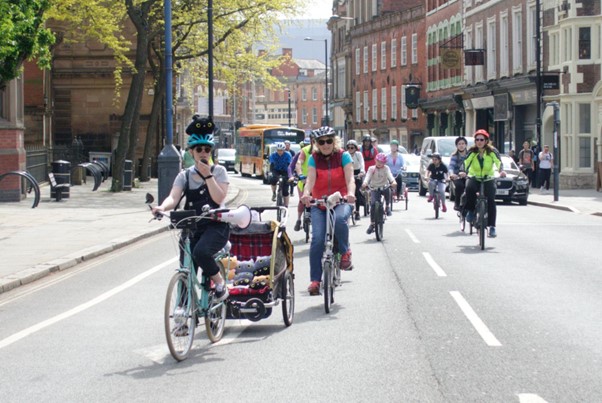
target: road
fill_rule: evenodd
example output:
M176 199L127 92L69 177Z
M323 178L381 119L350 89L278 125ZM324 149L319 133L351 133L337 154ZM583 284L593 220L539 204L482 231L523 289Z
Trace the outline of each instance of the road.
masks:
M601 364L602 360L602 275L596 254L602 234L602 220L544 208L498 205L498 238L488 239L486 251L479 251L477 237L460 233L453 211L435 221L431 206L412 192L408 211L397 209L385 225L385 242L365 234L366 218L350 230L355 270L343 274L343 285L337 292L332 314L324 314L321 298L307 295L309 249L300 232L288 231L295 245L296 314L293 326L285 328L279 309L262 322L228 321L224 339L213 346L199 330L190 359L177 364L170 356L164 340L162 312L166 287L175 265L176 244L172 235L165 233L0 296L0 371L3 401L77 402L82 401L195 401L199 400L261 402L602 402ZM237 202L252 205L271 205L269 187L255 180L234 175L232 179L242 190ZM288 226L292 228L295 216L294 210ZM166 225L158 222L140 225Z

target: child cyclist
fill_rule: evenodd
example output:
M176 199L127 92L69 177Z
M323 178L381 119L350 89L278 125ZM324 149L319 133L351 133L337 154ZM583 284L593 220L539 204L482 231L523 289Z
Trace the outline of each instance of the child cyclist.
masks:
M375 165L368 168L362 186L364 188L371 187L372 189L376 189L382 187L386 187L382 193L384 194L386 203L386 212L389 217L391 214L391 210L389 205L391 188L396 184L395 179L392 174L390 168L386 165L387 157L384 153L378 153L375 158ZM374 207L374 203L380 195L378 190L372 190L371 191L370 195L371 211ZM367 234L371 234L374 230L374 221L372 220L367 230Z
M435 192L440 193L441 206L442 212L446 212L447 208L445 202L445 182L448 176L448 168L442 161L440 153L433 153L431 157L433 162L427 167L426 175L429 180L429 196L427 202L433 202Z

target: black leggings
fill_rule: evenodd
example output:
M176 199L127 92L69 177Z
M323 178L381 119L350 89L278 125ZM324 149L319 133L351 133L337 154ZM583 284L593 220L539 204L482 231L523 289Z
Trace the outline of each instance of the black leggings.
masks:
M195 271L199 265L206 276L213 276L219 272L219 268L214 259L214 255L222 249L226 244L229 238L230 229L229 224L220 222L213 222L203 226L196 231L191 241L191 247L194 263L195 261Z
M497 213L495 201L496 187L494 179L484 182L484 188L488 203L488 226L496 226L496 213ZM473 178L468 178L466 185L466 204L465 209L468 211L474 211L476 203L476 193L480 191L480 182Z
M461 178L453 180L455 191L455 195L454 204L456 209L459 209L461 200L461 198L465 190L466 186L466 178Z

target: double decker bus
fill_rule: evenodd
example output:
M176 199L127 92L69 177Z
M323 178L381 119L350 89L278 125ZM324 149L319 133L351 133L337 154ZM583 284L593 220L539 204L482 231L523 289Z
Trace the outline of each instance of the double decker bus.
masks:
M264 160L269 157L275 143L283 142L288 139L291 143L291 148L297 152L299 149L299 144L305 139L305 132L300 129L276 125L258 124L254 124L241 127L238 133L237 151L239 163L239 171L242 176L252 176L266 180L267 176L264 166Z

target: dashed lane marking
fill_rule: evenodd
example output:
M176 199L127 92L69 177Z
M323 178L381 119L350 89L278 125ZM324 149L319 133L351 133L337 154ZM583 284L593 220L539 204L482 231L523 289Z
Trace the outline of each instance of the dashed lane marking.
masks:
M441 267L439 266L428 252L423 252L423 255L427 262L439 277L446 277L447 275Z
M462 311L485 342L489 346L494 347L498 347L502 345L493 334L468 303L463 297L460 292L456 291L450 291L451 295L459 306Z
M546 403L548 402L536 394L526 393L520 393L522 394L518 394L519 400L520 403Z
M413 242L417 244L421 243L420 242L416 236L413 233L410 229L405 229L405 231Z

